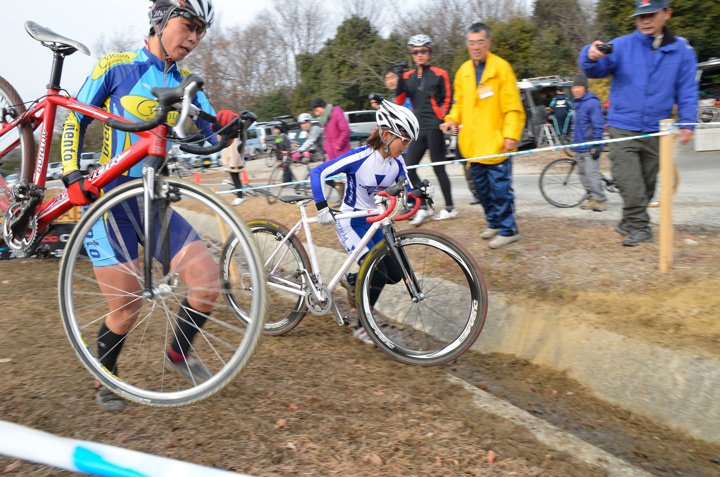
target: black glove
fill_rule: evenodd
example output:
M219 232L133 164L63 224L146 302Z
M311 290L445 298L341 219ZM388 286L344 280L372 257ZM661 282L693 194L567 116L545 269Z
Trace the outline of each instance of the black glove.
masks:
M598 145L593 145L589 147L589 151L593 159L595 160L599 159L602 149L602 147Z

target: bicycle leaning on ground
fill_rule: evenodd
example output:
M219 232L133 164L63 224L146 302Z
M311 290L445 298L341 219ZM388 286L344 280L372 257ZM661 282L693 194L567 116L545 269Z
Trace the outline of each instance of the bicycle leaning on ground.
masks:
M578 206L586 200L589 196L582 182L579 172L579 166L575 158L559 158L546 165L539 178L539 185L542 196L552 205L562 208L570 208ZM609 193L619 192L617 181L604 175L600 172L602 184ZM659 191L660 181L658 176L654 196L655 200L648 205L648 207L656 207L660 205L659 198ZM679 172L674 165L673 178L673 195L677 190L679 183Z
M290 191L300 195L310 193L311 189L309 178L311 168L309 157L302 156L298 159L292 159L293 151L281 151L274 145L275 154L280 155L281 159L277 161L270 173L265 197L269 204L274 204L281 195ZM328 180L324 187L328 203L332 207L337 207L342 200L344 191L342 182L337 180ZM307 152L312 155L315 151L311 150Z
M255 220L247 223L256 238L267 275L270 299L265 335L280 335L288 332L297 326L308 311L317 316L332 312L340 326L349 326L349 319L340 313L332 293L376 232L381 229L385 238L368 253L360 269L356 283L356 306L362 326L376 345L395 359L408 364L437 365L457 358L475 342L483 328L487 312L487 288L484 278L472 256L454 240L437 232L417 229L401 232L396 231L395 222L409 218L418 210L421 200L415 200L415 208L406 214L391 216L395 211L397 196L404 193L406 186L397 184L375 196L377 209L336 214L336 219L363 217L372 224L359 243L326 284L323 280L309 225L317 222L317 217L309 217L306 208L313 198L309 195L289 195L278 198L283 202L297 204L300 210L301 219L290 229L272 220ZM374 308L370 304L369 290L382 259L394 260L402 272L402 279L386 284ZM224 283L234 283L232 266L235 243L228 241L225 252L227 266L223 267ZM301 231L305 234L309 255L298 237Z
M232 207L220 197L191 182L162 176L169 141L181 142L183 151L198 154L219 152L233 135L256 120L251 112L242 113L242 125L235 121L218 133L225 134L216 146L205 148L184 142L182 127L171 130L167 119L181 126L187 116L215 123L216 118L191 105L204 80L191 74L175 87L151 89L157 101L154 118L144 122L133 122L77 100L61 90L60 83L64 57L78 51L90 54L85 46L28 21L24 26L31 36L53 51L53 64L47 94L26 106L12 86L0 77L0 109L3 117L0 132L0 159L12 152L22 155L20 182L12 187L2 225L3 241L16 254L29 256L38 251L42 237L52 229L53 221L72 208L67 191L45 201L45 178L58 106L64 107L103 122L108 127L137 134L138 141L87 176L86 180L101 189L135 165L142 162L142 178L114 188L86 209L67 242L60 267L58 291L63 325L73 347L85 367L105 386L125 398L148 405L171 406L191 403L217 392L245 367L261 336L267 305L266 281L253 236ZM214 376L204 383L188 382L164 370L163 359L181 319L176 312L190 290L188 279L211 296L217 291L212 314L193 342L191 352ZM103 367L96 353L98 331L109 311L121 311L123 307L139 308L133 325L126 336L120 376ZM92 260L114 255L125 273L137 279L137 290L124 291L96 277ZM143 219L131 224L139 240L128 243L108 237L112 248L104 254L92 246L99 232L118 227L120 220L133 221L133 216ZM234 258L245 288L219 282L221 250L230 237L237 246ZM194 229L183 246L198 242L205 246L193 246L194 253L171 260L171 220ZM193 276L193 262L209 258L216 263L217 276L206 279ZM33 130L41 127L37 157L34 150ZM222 290L233 288L232 307ZM236 316L242 309L243 321Z

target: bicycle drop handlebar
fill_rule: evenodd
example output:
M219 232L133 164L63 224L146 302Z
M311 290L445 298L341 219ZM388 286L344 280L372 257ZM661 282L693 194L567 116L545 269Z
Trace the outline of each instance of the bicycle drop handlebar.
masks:
M213 124L213 128L222 138L217 144L208 147L185 144L180 146L180 150L193 154L211 154L224 149L237 134L242 131L243 135L243 140L238 148L241 152L245 144L245 131L257 118L251 111L244 111L231 122L223 127L218 123L216 117L198 108L191 103L204 84L204 79L197 75L191 74L184 78L180 84L174 87L155 87L150 90L157 99L158 105L155 116L147 121L135 122L109 118L105 122L111 128L126 132L134 133L148 131L165 123L170 112L179 109L181 113L177 121L178 126L174 129L179 137L185 137L182 127L186 118L190 116L204 120Z
M384 212L377 216L369 217L365 218L368 223L374 223L382 220L391 214L395 208L397 200L397 196L404 191L408 180L404 177L401 180L384 190L378 193L379 196L390 198L390 203ZM419 207L419 201L416 201L417 206Z

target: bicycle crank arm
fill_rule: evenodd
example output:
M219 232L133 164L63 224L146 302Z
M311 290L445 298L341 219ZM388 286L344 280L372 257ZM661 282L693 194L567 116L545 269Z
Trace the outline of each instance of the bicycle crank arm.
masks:
M349 326L350 322L348 316L346 315L342 315L339 310L335 302L333 300L331 307L331 309L336 320L340 326Z

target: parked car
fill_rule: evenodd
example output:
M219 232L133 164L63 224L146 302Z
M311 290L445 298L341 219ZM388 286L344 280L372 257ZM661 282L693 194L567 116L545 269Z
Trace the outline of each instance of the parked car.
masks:
M61 162L52 162L48 164L46 176L47 180L56 180L61 178L63 171Z
M11 174L6 176L5 176L4 180L7 187L11 187L15 185L19 180L19 175L17 174Z
M81 173L85 173L89 174L95 170L101 157L101 152L97 151L95 152L87 152L81 153L80 158L79 169Z
M376 110L363 110L361 111L349 111L345 112L345 116L348 122L351 132L352 133L364 133L369 134L377 128L376 117Z
M518 149L531 149L537 147L543 130L543 126L547 121L546 107L549 103L549 100L559 87L566 90L569 95L572 82L569 78L558 76L541 77L524 79L517 83L520 90L522 101L526 115L526 122L521 139L518 144Z

